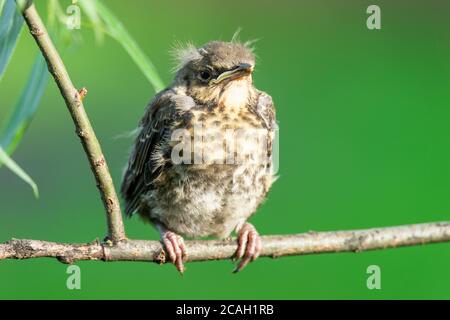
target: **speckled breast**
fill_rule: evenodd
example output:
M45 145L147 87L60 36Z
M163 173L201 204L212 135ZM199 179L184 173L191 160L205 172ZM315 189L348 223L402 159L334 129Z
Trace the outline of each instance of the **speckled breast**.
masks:
M271 165L267 150L269 133L258 117L247 108L225 108L222 104L212 108L192 108L192 126L180 127L172 142L172 151L173 165L167 170L164 180L159 183L158 187L145 196L151 219L182 235L190 237L216 236L225 237L254 213L266 194L272 182Z

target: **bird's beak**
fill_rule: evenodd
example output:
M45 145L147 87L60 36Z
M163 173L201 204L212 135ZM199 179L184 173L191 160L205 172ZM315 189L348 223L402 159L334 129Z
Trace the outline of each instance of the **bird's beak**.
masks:
M253 66L251 64L245 63L241 63L236 67L228 71L226 71L220 74L216 79L212 79L209 83L215 84L219 83L227 79L232 80L240 78L247 75L251 74L253 70Z

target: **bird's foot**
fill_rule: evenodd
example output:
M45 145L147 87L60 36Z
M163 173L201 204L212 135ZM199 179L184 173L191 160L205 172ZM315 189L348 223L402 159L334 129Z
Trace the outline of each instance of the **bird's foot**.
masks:
M184 239L179 235L173 232L166 230L160 230L161 236L161 241L163 244L171 262L175 265L178 271L182 274L185 270L183 261L187 256L186 248L184 243Z
M238 248L234 257L235 261L241 259L238 265L233 272L236 273L242 270L248 263L257 259L261 252L262 246L261 239L258 232L253 225L249 223L245 223L239 231L238 234Z

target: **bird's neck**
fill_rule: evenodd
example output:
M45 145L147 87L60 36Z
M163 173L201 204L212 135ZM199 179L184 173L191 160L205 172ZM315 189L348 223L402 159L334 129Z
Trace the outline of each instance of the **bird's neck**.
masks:
M239 80L234 80L227 85L220 94L218 104L219 106L223 106L227 111L232 112L237 112L248 105L248 103L251 93L251 89L247 81Z
M218 102L218 106L221 107L230 112L238 112L244 108L248 107L249 102L255 94L255 90L250 82L245 80L234 80L225 87L223 89L219 96Z

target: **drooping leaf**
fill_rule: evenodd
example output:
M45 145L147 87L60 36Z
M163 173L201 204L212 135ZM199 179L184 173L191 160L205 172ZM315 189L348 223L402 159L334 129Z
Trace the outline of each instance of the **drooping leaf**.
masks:
M92 23L95 36L97 43L101 43L103 41L105 28L103 22L100 17L97 11L96 7L92 1L81 1L80 4L86 14L91 22Z
M3 127L4 129L0 137L0 146L10 154L12 153L22 138L25 131L33 118L39 104L48 82L49 75L45 61L41 54L39 53L36 58L26 85L22 93L20 98L15 106L11 115Z
M95 9L95 10L104 23L108 34L112 36L115 40L119 42L140 69L151 84L156 92L160 91L164 88L164 84L150 60L143 52L139 46L131 36L117 17L105 6L99 0L81 0L80 3L84 6L84 2L90 2Z
M0 146L0 163L4 163L7 168L8 168L28 184L29 184L32 189L35 196L37 199L39 196L39 194L37 186L30 176L11 158L9 156Z
M0 16L1 14L2 13L5 1L6 0L0 0Z
M17 8L14 0L6 0L3 6L0 17L0 81L8 64L13 53L23 25L23 18L21 14Z

